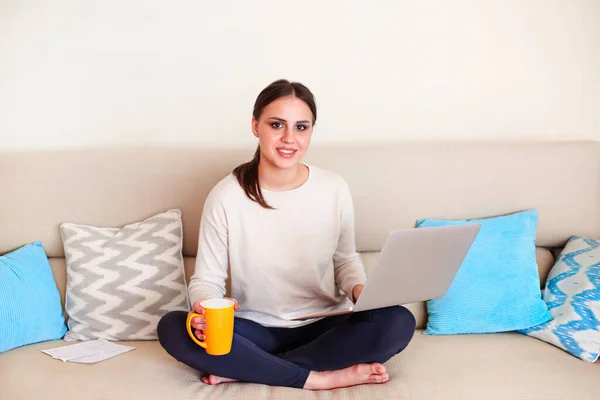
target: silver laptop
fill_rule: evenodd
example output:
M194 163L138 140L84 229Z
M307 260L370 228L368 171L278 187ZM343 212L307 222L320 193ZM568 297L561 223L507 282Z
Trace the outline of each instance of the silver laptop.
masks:
M308 315L291 319L295 321L344 314L433 299L441 297L446 293L468 252L481 227L481 224L465 224L452 226L415 228L392 231L385 242L376 265L371 271L359 299L353 307Z

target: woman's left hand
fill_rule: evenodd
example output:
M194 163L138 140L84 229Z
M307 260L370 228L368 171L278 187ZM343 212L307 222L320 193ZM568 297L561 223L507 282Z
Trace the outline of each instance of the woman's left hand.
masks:
M355 286L354 286L352 290L352 294L353 302L356 303L364 287L364 285L360 284Z

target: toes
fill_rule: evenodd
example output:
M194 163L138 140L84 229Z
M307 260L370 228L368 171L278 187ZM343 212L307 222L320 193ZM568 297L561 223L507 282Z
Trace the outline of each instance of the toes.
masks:
M383 365L379 364L374 364L374 368L373 369L374 373L379 374L381 375L386 373L386 369Z
M372 376L371 378L374 383L384 383L388 381L389 380L389 376L386 372L385 374L377 375Z
M220 383L219 377L212 375L208 375L210 376L202 377L201 380L202 382L208 385L216 385Z

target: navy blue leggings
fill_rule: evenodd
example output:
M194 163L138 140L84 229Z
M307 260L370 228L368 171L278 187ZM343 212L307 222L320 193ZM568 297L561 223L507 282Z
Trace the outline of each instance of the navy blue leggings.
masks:
M268 328L250 320L235 318L231 353L223 356L210 356L188 336L185 326L187 313L183 311L172 311L162 317L158 325L158 338L164 349L177 360L199 371L242 381L277 386L303 388L310 372L335 370L361 363L385 362L405 348L412 339L415 329L415 319L411 312L400 306L386 308L324 318L311 324L295 328Z

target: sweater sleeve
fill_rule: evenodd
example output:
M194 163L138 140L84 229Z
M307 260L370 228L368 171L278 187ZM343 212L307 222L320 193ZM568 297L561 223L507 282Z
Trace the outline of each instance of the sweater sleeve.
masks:
M201 219L198 243L198 249L194 273L191 278L188 288L191 304L201 299L224 298L226 291L226 281L228 274L229 259L228 244L228 230L226 216L222 203L213 198L209 195L205 204Z
M355 285L366 283L366 275L364 266L358 253L355 247L354 214L354 208L351 193L345 181L340 198L341 202L340 229L340 234L333 261L334 265L336 285L352 300L352 290Z

